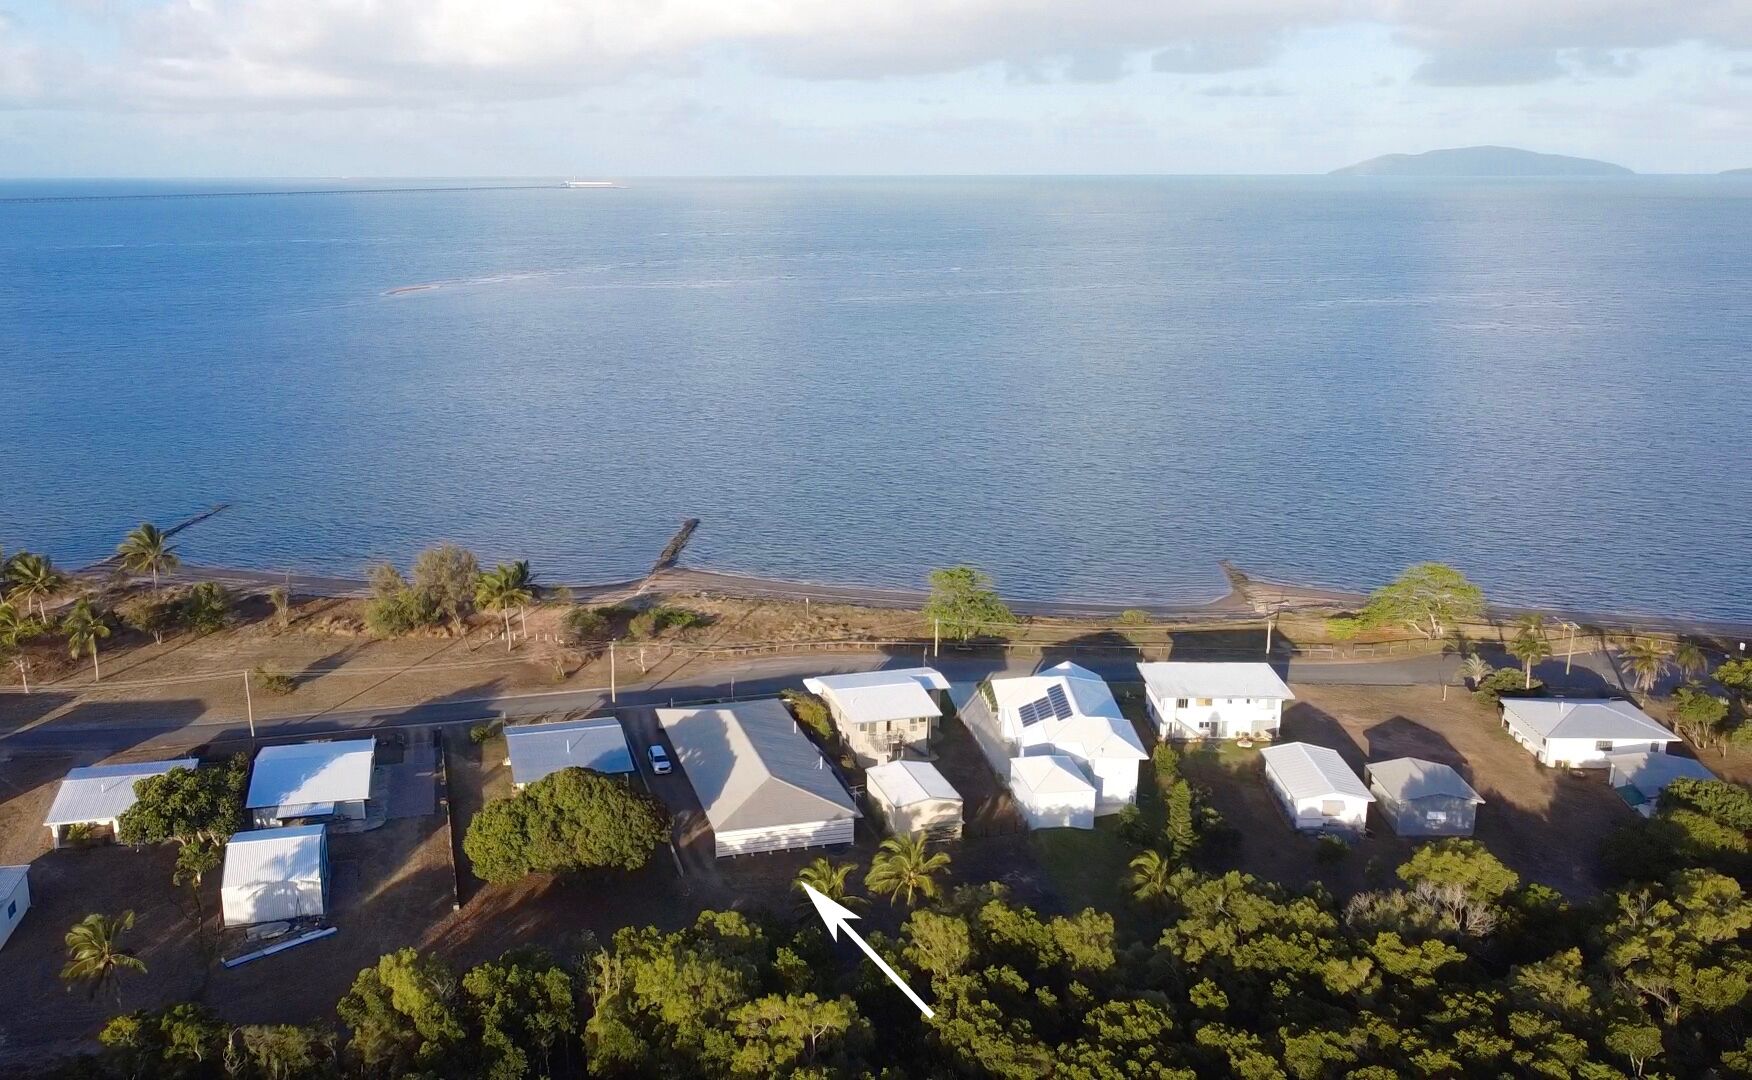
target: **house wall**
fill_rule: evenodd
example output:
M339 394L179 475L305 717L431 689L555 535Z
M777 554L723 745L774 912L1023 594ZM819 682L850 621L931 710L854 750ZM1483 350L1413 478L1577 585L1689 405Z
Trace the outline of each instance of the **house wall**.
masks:
M1281 724L1283 701L1279 699L1244 699L1230 698L1208 699L1159 699L1153 691L1147 691L1146 696L1149 712L1161 736L1165 738L1232 738L1256 732L1277 732ZM1199 726L1206 721L1212 726L1208 730Z
M235 888L222 890L222 908L225 926L240 926L258 923L322 915L326 909L326 891L322 882L301 881L271 883L251 889Z
M1609 756L1615 754L1648 752L1665 753L1666 743L1643 739L1607 740L1579 739L1547 739L1524 729L1505 712L1502 717L1503 726L1517 741L1543 764L1553 767L1576 767L1605 768L1610 766Z
M1140 768L1143 763L1134 759L1104 758L1082 763L1096 788L1097 795L1095 813L1100 816L1115 813L1136 802Z
M841 715L837 706L829 704L836 726L854 753L860 766L866 768L884 763L909 754L919 757L929 757L929 742L932 732L932 717L861 724L851 723Z
M871 791L872 801L889 831L895 835L925 833L933 837L950 837L960 835L963 818L962 802L945 799L931 799L898 807L890 804L875 794L872 786Z
M1000 717L981 692L977 691L959 712L959 718L973 736L983 755L1000 780L1009 784L1009 761L1020 749L1016 741L1004 738Z
M1063 793L1037 794L1019 786L1014 789L1017 805L1030 829L1061 828L1093 829L1096 815L1093 794Z
M20 879L9 897L0 897L0 947L3 947L30 907L31 899L27 876Z
M716 857L763 852L851 844L854 837L854 819L846 818L841 820L812 822L761 829L745 829L715 834Z
M1376 807L1398 836L1472 836L1475 827L1476 805L1469 800L1447 796L1434 796L1403 802L1394 801L1378 784L1370 786L1378 800Z
M298 818L282 818L280 807L255 808L252 812L256 827L261 828L279 827L287 821L305 820ZM342 819L363 820L366 816L366 802L361 800L335 802L331 820Z
M1326 831L1359 832L1365 827L1368 801L1352 796L1330 796L1297 800L1289 795L1268 764L1265 769L1266 778L1275 798L1295 828L1300 831ZM1327 802L1338 803L1336 812L1328 814L1326 806Z

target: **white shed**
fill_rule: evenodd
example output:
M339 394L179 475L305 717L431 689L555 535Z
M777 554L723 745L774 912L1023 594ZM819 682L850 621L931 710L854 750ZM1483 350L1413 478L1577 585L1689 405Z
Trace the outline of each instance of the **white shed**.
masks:
M1376 796L1379 814L1400 836L1470 836L1474 832L1477 808L1484 801L1456 770L1448 765L1416 758L1406 757L1367 764L1365 770L1371 792Z
M116 831L119 819L136 801L136 783L143 779L167 773L176 768L193 770L200 765L197 759L186 758L149 762L89 766L71 770L62 781L45 820L53 846L58 847L65 837L68 826L82 825Z
M317 824L235 833L226 845L221 890L222 919L227 927L324 915L326 911L327 887L327 855L325 825Z
M1502 726L1544 765L1556 767L1607 767L1611 755L1642 752L1663 753L1667 745L1680 740L1629 701L1610 699L1564 699L1504 697L1502 701Z
M1092 830L1096 813L1096 790L1074 760L1064 755L1042 754L1012 758L1010 762L1010 789L1024 818L1031 829L1066 827Z
M367 802L370 798L375 746L374 738L351 740L321 741L264 747L256 756L246 801L256 825L266 827L289 821L331 818L365 819Z
M507 725L503 729L514 786L520 789L556 771L570 767L580 767L607 774L631 773L634 767L625 733L615 716L603 716L558 723Z
M657 718L675 748L677 762L686 774L713 829L716 856L850 844L859 810L837 775L810 740L801 733L783 700L770 698L716 706L656 709Z
M1695 759L1674 754L1641 752L1643 753L1613 755L1608 758L1609 783L1625 802L1644 817L1651 817L1656 811L1661 793L1675 780L1682 778L1714 781L1715 776L1703 763Z
M882 815L890 831L896 834L922 833L933 839L952 839L960 836L963 820L963 801L960 795L932 764L918 761L894 761L869 769L866 774L866 788L873 804Z
M1280 728L1283 706L1295 696L1270 664L1259 662L1143 662L1136 666L1144 680L1149 713L1162 738L1236 738L1259 733L1274 738Z
M1268 781L1281 806L1296 828L1303 831L1334 831L1359 833L1365 828L1368 807L1376 798L1337 753L1330 748L1297 742L1266 747L1260 751Z
M31 899L28 880L28 865L0 866L0 947L3 947L31 905Z

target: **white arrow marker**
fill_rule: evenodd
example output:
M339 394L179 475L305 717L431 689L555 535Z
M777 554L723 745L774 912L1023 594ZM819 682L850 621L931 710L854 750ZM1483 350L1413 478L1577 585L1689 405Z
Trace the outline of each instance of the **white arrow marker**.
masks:
M934 1017L934 1012L849 924L849 920L860 918L843 905L829 898L810 885L804 884L803 888L828 928L831 937L837 941L842 929L866 955L905 995L928 1018Z

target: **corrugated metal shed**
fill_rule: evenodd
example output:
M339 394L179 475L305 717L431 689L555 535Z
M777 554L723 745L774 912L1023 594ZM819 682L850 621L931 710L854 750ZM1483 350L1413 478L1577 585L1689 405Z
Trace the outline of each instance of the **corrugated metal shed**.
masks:
M246 803L249 809L368 800L370 796L375 740L367 739L301 743L263 748L256 756Z
M866 782L869 787L880 790L882 796L887 803L894 806L902 806L935 799L961 800L961 796L936 767L926 762L914 761L894 761L869 769L866 773Z
M1457 798L1476 803L1484 801L1456 770L1447 765L1416 758L1406 757L1368 764L1366 768L1370 777L1390 798L1400 803L1431 797Z
M106 822L117 819L136 802L135 785L140 779L164 774L176 768L195 769L200 765L197 759L186 758L162 761L92 766L72 769L62 781L44 824L50 826Z
M633 771L634 765L624 730L615 717L606 716L549 724L508 725L504 729L514 784L522 785L535 782L558 770L570 767L580 767L604 773L627 773Z
M1300 742L1293 742L1262 748L1260 754L1286 794L1296 800L1336 796L1354 797L1373 803L1374 797L1336 751L1329 748Z

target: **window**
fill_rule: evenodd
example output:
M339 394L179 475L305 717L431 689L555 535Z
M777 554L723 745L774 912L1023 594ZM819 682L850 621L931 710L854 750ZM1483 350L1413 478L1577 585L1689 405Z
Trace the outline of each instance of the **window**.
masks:
M1196 704L1200 707L1209 707L1213 705L1213 699L1209 698L1200 698L1196 700Z
M1427 825L1434 826L1442 826L1448 823L1449 816L1447 812L1432 810L1425 813L1425 820Z
M1594 748L1597 751L1611 751L1614 747L1612 740L1596 740Z
M1175 703L1175 709L1185 710L1189 705L1189 699L1183 698L1178 698Z
M1321 812L1324 817L1333 818L1342 817L1345 811L1345 803L1341 800L1326 800L1321 803Z

